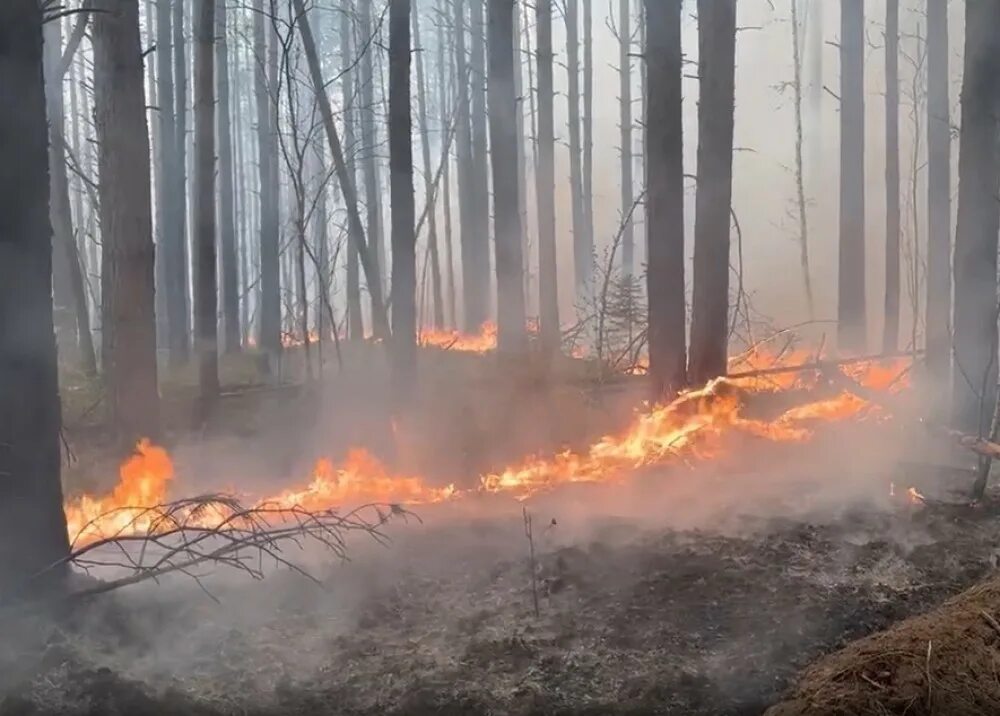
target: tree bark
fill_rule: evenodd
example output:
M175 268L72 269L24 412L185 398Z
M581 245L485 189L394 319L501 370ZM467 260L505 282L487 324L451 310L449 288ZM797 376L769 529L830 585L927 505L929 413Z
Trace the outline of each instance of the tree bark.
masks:
M469 247L471 254L467 273L463 269L463 284L466 300L465 329L471 332L475 331L490 318L491 299L489 215L489 162L487 141L484 0L469 0L470 72L467 82L471 88L471 132L470 197L472 220L469 230Z
M451 197L451 165L450 149L444 161L442 176L442 195L444 222L448 323L453 327L458 325L456 311L456 292L453 255L452 206ZM439 118L442 135L448 131L449 124L450 108L446 54L446 43L444 37L445 14L444 0L439 0L438 11L437 35L438 53L438 78L440 94ZM450 71L455 72L454 64Z
M582 142L582 172L581 177L583 224L584 237L582 242L588 257L587 272L588 281L592 280L595 258L593 192L593 86L594 69L593 56L592 0L582 0L583 39Z
M630 0L620 0L618 26L619 44L620 130L621 186L621 215L624 219L625 223L622 229L622 252L621 262L623 277L630 278L634 272L634 226L630 214L634 199L632 128L631 26Z
M864 0L842 0L840 56L841 67L840 157L839 261L838 292L838 346L843 352L864 353L867 340L865 274L864 99Z
M580 70L579 55L579 21L578 0L565 0L565 15L567 39L568 107L568 121L570 180L571 199L575 294L577 301L583 300L591 277L592 249L587 244L584 212L581 146L580 92L579 85Z
M345 4L340 16L340 43L342 70L341 84L344 131L344 143L347 149L347 154L345 158L347 172L353 181L357 175L353 159L356 144L355 135L356 116L354 82L352 39L353 31L351 13L353 9L350 4ZM361 301L358 250L354 241L348 241L346 280L348 319L348 335L353 340L362 340L364 336L364 327Z
M560 349L560 337L555 231L554 164L554 95L552 33L552 0L536 0L536 63L538 71L538 166L536 174L536 186L538 221L540 330L543 353L551 355Z
M490 141L492 149L496 267L497 282L498 350L503 354L519 355L526 351L525 313L522 256L522 232L519 203L518 153L516 112L518 107L514 84L514 0L489 0L488 8L489 56L489 72L488 76Z
M218 192L219 196L218 215L218 226L221 269L222 320L223 324L224 350L228 353L238 352L240 348L240 333L234 190L233 142L231 129L228 32L227 11L225 3L216 4L215 49L215 68L218 103L216 128L218 147Z
M645 54L648 77L646 120L647 251L648 335L650 371L655 400L667 400L686 385L686 340L684 242L684 186L683 182L681 4L680 0L645 0L645 15L647 28Z
M407 401L413 391L416 374L416 289L415 220L412 148L412 125L410 101L410 69L411 63L410 22L411 0L390 0L389 11L389 130L392 268L392 362L393 394L397 400Z
M378 164L378 134L375 121L375 81L373 67L373 55L377 47L374 40L375 30L372 15L373 0L359 0L359 22L362 41L368 43L359 58L360 104L357 111L360 123L363 158L362 167L365 189L366 225L366 235L372 250L374 276L379 282L380 295L385 291L387 284L387 271L385 245L383 234L380 196L381 192ZM369 286L369 296L373 295Z
M883 336L883 351L888 352L896 351L898 345L900 298L900 192L899 145L899 82L898 59L899 25L899 0L886 0L886 70L886 167L885 172L886 192L885 302L884 306L885 314Z
M38 0L7 0L0 4L0 98L0 136L17 141L0 141L0 276L0 441L0 583L0 593L22 588L24 580L69 553L60 479L60 414L52 294L52 229L49 218L49 187L43 66L42 11Z
M1000 24L1000 0L968 0L966 4L965 56L961 104L958 211L954 261L954 283L955 287L954 334L953 420L958 430L983 435L988 430L995 400L997 377L997 258L1000 217L997 204L998 182L997 122L998 86L1000 79L1000 39L995 31Z
M727 367L730 252L730 215L732 195L732 161L733 155L736 12L736 0L698 0L699 55L699 92L698 115L699 133L695 230L693 293L689 379L695 383L702 383L726 373Z
M206 419L219 394L218 347L215 182L215 60L216 0L201 0L196 8L194 27L194 120L195 128L194 207L194 270L195 338L199 369L199 383L202 419ZM231 183L229 208L231 214Z
M189 260L187 237L187 169L186 165L187 145L187 78L189 70L184 32L185 0L173 0L173 47L175 102L175 132L174 149L176 160L174 205L172 216L175 260L170 267L172 272L168 300L173 306L173 315L170 319L170 362L174 367L186 363L190 357L190 312L188 276Z
M927 163L928 223L926 329L927 367L936 391L947 392L951 360L951 157L949 79L949 49L947 4L931 0L927 0L927 130L928 152Z
M423 58L424 54L419 25L419 6L412 9L413 39L416 46L415 58L417 86L417 94L425 190L425 196L428 203L428 247L431 265L433 316L434 326L441 329L444 325L444 314L442 280L439 257L435 195L431 163L427 103L430 89L426 81Z
M93 26L95 119L99 156L99 183L102 248L102 313L103 359L107 401L118 436L127 447L142 437L157 438L159 427L153 278L154 274L154 249L152 241L149 148L146 116L137 0L97 0Z
M809 319L813 320L815 316L815 309L812 285L809 252L809 228L808 213L805 190L805 170L803 154L804 128L802 107L803 103L802 50L800 38L801 28L798 9L800 0L791 0L791 16L793 51L793 83L795 118L795 175L798 222L799 261L802 274L804 293ZM822 10L817 6L814 13Z

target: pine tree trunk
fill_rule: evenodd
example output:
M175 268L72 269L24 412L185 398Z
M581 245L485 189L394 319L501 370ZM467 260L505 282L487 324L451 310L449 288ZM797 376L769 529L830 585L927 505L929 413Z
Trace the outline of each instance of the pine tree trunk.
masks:
M536 189L538 214L539 290L540 314L540 332L543 352L550 356L560 349L560 334L558 296L558 278L556 261L554 175L554 96L552 30L552 0L536 0L536 14L538 90L538 166L536 174Z
M171 220L174 224L173 236L175 259L170 266L172 270L168 301L173 307L170 323L170 363L175 366L186 363L190 356L190 334L189 329L190 313L188 276L189 260L187 237L187 104L187 78L189 70L184 32L185 0L173 0L173 14L172 29L173 33L175 138L174 149L176 160L174 206Z
M155 116L158 127L155 149L156 189L156 306L159 343L172 350L176 307L172 300L178 273L175 229L177 221L174 213L177 184L176 176L177 168L175 115L174 108L175 93L173 81L172 24L171 4L168 0L156 0L156 49L155 53L158 109Z
M516 108L515 119L515 129L517 145L518 211L521 229L521 245L523 292L526 316L530 311L530 253L529 226L527 210L526 151L525 146L525 109L526 99L523 84L522 62L527 65L530 76L530 53L523 53L521 46L521 19L519 5L515 3L513 14L513 44L514 74L513 79ZM529 84L528 95L532 91Z
M238 280L234 194L233 142L231 128L228 31L227 11L225 3L216 4L215 53L215 68L218 103L216 128L218 147L219 220L218 227L221 270L222 319L223 323L224 349L227 353L238 352L240 347Z
M802 107L803 103L802 70L802 51L800 37L799 0L791 0L791 16L793 51L793 82L795 125L795 178L799 236L799 259L803 282L804 294L810 320L814 319L815 311L809 253L809 229L808 214L805 190L805 171L803 155L804 128Z
M887 352L895 351L898 347L900 298L900 204L899 133L899 82L898 59L899 25L899 0L886 0L886 101L886 168L885 172L886 198L885 314L883 336L883 350Z
M453 0L453 30L454 34L456 103L457 177L459 197L459 226L461 257L462 295L462 328L476 330L478 326L475 315L470 312L470 305L476 304L475 289L471 284L475 281L475 225L472 187L473 155L469 105L471 101L468 58L466 51L466 23L465 0Z
M516 113L518 109L514 77L514 0L489 0L488 8L489 56L488 76L490 141L492 148L496 267L497 283L498 351L516 356L526 350L525 315L523 280L521 215L519 209L519 181Z
M472 209L470 274L463 276L463 284L466 290L466 330L471 332L476 330L489 319L491 302L489 196L489 160L487 142L486 89L484 0L469 0L470 72L468 83L471 88L471 133L472 145L470 187L470 200Z
M726 373L727 366L730 253L730 213L732 194L732 177L736 19L736 0L698 0L699 51L698 154L692 318L689 377L692 382L699 384Z
M629 278L633 275L635 269L634 250L634 225L629 217L634 200L632 118L631 33L631 16L629 0L620 0L618 27L619 39L620 142L621 164L621 207L620 212L626 223L623 227L621 244L622 250L621 264L624 277Z
M951 154L949 80L949 49L947 3L927 0L927 127L928 155L927 159L928 225L926 327L927 367L936 391L947 391L951 359Z
M447 298L448 324L453 327L457 326L456 303L456 292L453 255L452 206L451 197L451 163L450 150L446 156L442 174L442 196L444 223ZM449 100L446 45L444 37L445 13L444 0L440 0L437 7L438 13L437 34L438 54L437 58L439 90L439 117L442 134L450 130L450 104ZM455 72L454 64L450 71Z
M411 0L390 0L389 11L389 128L392 271L392 346L391 356L393 392L396 399L405 401L414 389L416 369L416 285L415 222L412 147L412 125L410 101L410 76L411 54L410 31Z
M839 259L838 290L838 346L840 350L853 353L863 353L866 347L867 331L865 276L864 97L864 0L842 0L840 56L841 66Z
M360 58L359 67L360 93L360 105L358 112L360 123L363 158L362 169L365 187L366 235L373 252L375 275L380 283L379 287L383 292L388 284L385 245L383 236L381 203L380 199L381 187L378 166L378 135L375 119L376 108L375 95L375 80L373 66L373 56L378 46L372 39L375 33L372 12L373 0L359 0L359 21L362 43L369 43Z
M0 340L0 473L0 590L4 594L21 587L26 579L69 553L60 479L60 415L52 293L52 232L48 215L49 193L41 6L36 0L6 0L0 4L0 96L18 99L0 106L0 137L18 139L0 142L0 214L4 239L0 244Z
M196 8L194 23L194 148L194 234L193 238L194 268L195 340L199 367L199 383L202 419L206 418L219 395L218 358L217 281L215 183L215 61L216 0L201 0ZM231 182L229 209L231 215Z
M355 61L352 48L353 25L351 14L352 8L348 5L343 8L340 18L340 45L342 70L341 85L344 128L344 142L348 152L345 158L348 173L355 181L357 174L353 159L355 148L355 130L356 118L353 65ZM348 317L348 335L353 340L362 340L364 336L364 327L361 301L358 250L354 242L349 240L347 254L346 282Z
M582 242L588 257L587 272L588 281L592 281L595 262L593 195L593 79L594 76L592 0L582 0L583 18L583 83L582 100L583 104L582 125L582 173L581 177L583 222L584 238Z
M587 245L584 211L581 148L580 90L579 85L580 70L579 61L579 25L578 0L565 0L565 15L567 39L568 107L568 121L570 180L572 219L575 295L578 302L583 299L589 284L592 259L592 252Z
M686 338L684 240L684 182L683 178L681 8L681 0L645 0L646 36L645 54L648 82L646 112L647 251L648 337L650 368L654 398L658 400L668 399L686 385Z
M159 428L153 277L154 273L154 249L152 239L149 148L147 128L137 0L98 0L95 4L93 35L96 139L99 147L99 182L102 247L102 350L107 401L117 433L126 446L143 437L156 438Z
M961 104L958 211L954 260L955 305L954 312L954 335L953 418L957 429L982 435L988 429L995 401L997 377L997 263L999 214L997 201L998 183L997 121L998 87L1000 80L1000 40L995 29L1000 25L1000 2L996 0L966 0L966 18L965 55Z
M433 309L433 320L435 328L442 328L444 324L444 314L442 280L439 257L436 212L435 191L433 183L429 138L429 127L427 115L427 98L430 93L425 76L423 59L424 54L419 25L419 6L412 9L413 40L417 49L415 56L418 106L425 188L425 195L428 206L427 214L428 222L428 244L431 266Z

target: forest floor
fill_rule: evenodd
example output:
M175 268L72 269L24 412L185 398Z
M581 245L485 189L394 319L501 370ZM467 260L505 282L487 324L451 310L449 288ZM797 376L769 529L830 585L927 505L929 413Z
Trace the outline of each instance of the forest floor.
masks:
M223 573L205 578L214 601L185 578L143 585L73 608L55 620L33 614L7 624L0 654L0 714L607 714L758 714L779 698L806 664L855 638L931 608L994 569L1000 540L1000 511L991 499L974 509L888 497L890 483L916 479L921 490L948 498L950 485L920 483L916 467L896 460L888 430L847 426L808 446L734 444L726 458L701 466L676 465L646 470L623 483L571 486L528 501L535 534L537 590L533 586L520 502L486 496L416 510L422 521L392 524L392 545L351 544L351 562L331 565L323 554L303 553L321 586L289 572L275 572L262 583ZM241 478L240 484L267 485L267 473L291 479L321 447L334 454L359 440L391 460L448 480L531 452L585 442L626 423L640 393L628 387L592 392L572 377L556 389L542 390L527 377L516 390L503 390L478 360L447 356L447 368L426 378L420 401L433 417L384 428L385 395L377 379L331 380L322 399L290 389L233 396L230 416L193 437L178 427L170 439L182 487L193 491ZM69 491L102 485L96 466L109 461L67 422L78 462L70 471Z

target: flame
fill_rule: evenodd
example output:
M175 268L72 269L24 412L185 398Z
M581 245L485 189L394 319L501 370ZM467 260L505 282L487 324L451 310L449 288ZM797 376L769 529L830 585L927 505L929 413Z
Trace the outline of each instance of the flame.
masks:
M482 476L478 488L459 492L453 485L437 486L420 476L395 474L367 451L352 449L338 466L326 458L318 460L306 485L259 500L255 505L284 509L295 507L321 512L347 504L379 503L437 503L475 492L508 494L520 500L564 484L621 481L638 469L675 460L688 462L715 458L726 454L727 440L739 435L775 442L801 443L809 440L820 425L838 421L885 417L886 410L848 391L795 405L771 420L757 419L743 415L748 395L815 382L817 376L773 374L778 382L719 378L700 388L686 391L669 403L645 408L623 432L604 436L582 451L565 450L552 455L533 455L502 470ZM108 536L161 529L147 518L145 509L165 503L174 468L165 450L141 440L134 455L121 466L119 484L110 495L98 498L85 496L66 504L68 532L77 545ZM858 383L872 390L900 389L906 383L901 377L906 365L897 361L892 365L871 363L846 369ZM199 515L200 520L223 522L227 515ZM782 359L798 366L801 356L791 352ZM910 487L910 500L923 501L921 493Z
M456 330L429 328L422 329L418 341L420 346L450 350L477 353L486 353L495 349L497 345L497 325L491 321L487 321L482 324L478 333L472 334L463 333Z

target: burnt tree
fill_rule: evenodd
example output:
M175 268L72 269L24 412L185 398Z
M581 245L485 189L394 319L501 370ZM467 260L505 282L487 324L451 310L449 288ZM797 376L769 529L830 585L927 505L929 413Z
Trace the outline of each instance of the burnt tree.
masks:
M684 198L682 97L681 0L645 0L647 96L646 105L646 201L648 324L650 371L654 400L668 399L686 384L686 341L684 239Z
M93 25L95 122L99 156L100 219L102 242L102 348L107 403L119 438L128 446L142 437L156 437L159 431L154 295L154 251L152 235L150 166L137 0L97 0Z
M555 229L554 166L554 94L552 32L552 0L536 0L536 61L538 72L538 163L536 174L536 188L538 219L539 287L540 330L543 352L553 353L559 349L560 337Z
M726 373L727 365L729 289L730 221L732 191L736 15L736 0L698 0L699 63L698 144L692 316L689 377L693 382L701 383Z
M841 36L839 50L841 66L840 79L840 182L839 227L838 318L838 346L840 350L857 353L865 351L867 327L865 285L865 235L864 156L865 152L864 129L864 58L865 44L864 21L864 0L841 0Z
M0 4L0 396L0 564L0 591L6 593L21 586L24 580L68 554L68 545L60 479L60 413L52 297L52 229L49 218L49 187L43 66L42 9L37 0L7 0Z
M968 0L966 7L965 53L961 105L958 212L955 241L954 266L955 303L953 344L955 365L952 396L953 420L959 429L979 434L989 429L995 399L997 378L997 257L1000 222L997 199L998 189L997 112L1000 77L1000 35L995 31L1000 24L1000 0Z
M514 78L514 0L488 0L488 67L489 119L494 194L495 258L497 283L498 349L501 353L514 354L523 353L526 347L521 218L519 203L518 149L516 113L518 109Z

